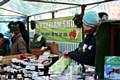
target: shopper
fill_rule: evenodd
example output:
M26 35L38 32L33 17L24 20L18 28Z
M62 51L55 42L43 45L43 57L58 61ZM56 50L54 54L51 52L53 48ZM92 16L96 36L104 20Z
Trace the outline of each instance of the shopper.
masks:
M9 47L11 47L12 43L11 41L12 37L12 33L11 35L10 30L14 25L15 27L15 23L12 21L8 23L8 26L7 26L9 30L7 32L6 31L4 35L6 36L9 41Z
M26 44L23 38L21 33L20 32L20 28L17 26L13 26L10 30L10 31L12 34L12 44L10 54L14 54L27 53Z
M85 35L85 38L84 38L82 46L73 51L70 52L66 51L64 52L64 56L67 57L68 57L82 64L91 65L91 66L95 65L95 60L96 46L96 38L95 40L96 32L97 25L99 22L99 18L98 14L94 11L90 11L85 14L84 15L82 20L83 24L84 31Z
M25 24L23 22L19 21L15 22L15 25L19 27L20 29L20 31L24 40L26 44L27 52L28 54L30 52L29 47L29 36L28 32L25 28Z
M8 54L9 50L9 40L5 39L2 33L0 33L0 56L6 56Z

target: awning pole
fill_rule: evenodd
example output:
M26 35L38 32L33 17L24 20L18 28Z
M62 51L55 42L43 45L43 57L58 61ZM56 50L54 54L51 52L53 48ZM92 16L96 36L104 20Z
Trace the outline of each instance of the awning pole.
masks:
M29 42L27 42L30 43L30 38L29 29L30 31L29 26L29 22L30 16L27 16L27 20L26 18L27 24L27 30L29 38ZM30 48L29 43L28 45L29 49Z
M84 15L85 9L87 6L88 5L84 5L82 6L81 7L81 14ZM82 42L84 39L84 30L82 26Z
M52 19L56 18L55 17L55 12L52 12Z

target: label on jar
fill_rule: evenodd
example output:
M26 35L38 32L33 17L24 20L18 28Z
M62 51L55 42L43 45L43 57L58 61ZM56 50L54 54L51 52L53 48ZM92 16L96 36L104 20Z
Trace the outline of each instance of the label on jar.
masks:
M17 78L22 78L22 75L21 74L17 74Z

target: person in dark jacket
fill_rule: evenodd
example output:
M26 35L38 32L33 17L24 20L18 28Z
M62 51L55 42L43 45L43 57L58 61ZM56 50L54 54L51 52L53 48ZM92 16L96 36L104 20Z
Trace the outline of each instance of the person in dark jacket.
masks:
M17 26L13 26L15 27L12 27L10 31L12 34L12 44L10 53L11 55L16 54L27 53L26 44L23 38L21 33L20 32L20 28Z
M31 48L41 48L46 46L46 38L42 35L35 34L33 40L31 44Z
M5 39L2 33L0 33L0 56L6 56L9 52L9 40Z
M37 41L39 45L39 48L45 47L46 45L46 38L41 35L39 37L38 35Z
M11 41L12 37L11 32L10 34L10 30L14 25L15 27L15 22L11 21L7 24L9 25L7 26L9 30L7 32L6 31L4 35L6 36L9 41L9 47L11 47L12 43Z
M83 25L85 36L85 37L81 46L82 47L80 47L75 50L70 52L66 51L64 52L64 56L67 57L68 57L82 64L84 64L94 66L95 64L95 60L96 46L96 38L95 40L96 32L97 25L99 22L99 18L98 14L94 11L90 11L85 14L84 15L82 21L83 21Z

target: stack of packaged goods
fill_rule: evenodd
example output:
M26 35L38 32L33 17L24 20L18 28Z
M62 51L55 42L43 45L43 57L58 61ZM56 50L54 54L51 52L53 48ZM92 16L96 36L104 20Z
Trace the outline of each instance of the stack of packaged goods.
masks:
M0 58L0 80L48 80L49 77L47 76L49 76L48 71L49 67L60 57L57 55L51 54L49 53L51 52L48 51L44 52L44 54L38 57L35 57L37 56L30 54L32 55L27 54L13 55L7 56Z
M48 76L44 76L45 74L45 69L44 65L36 62L31 62L34 60L30 61L32 60L27 61L21 60L14 58L13 57L11 64L7 65L3 64L0 65L0 80L48 80L49 77Z

